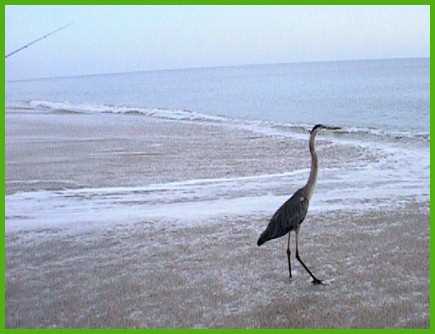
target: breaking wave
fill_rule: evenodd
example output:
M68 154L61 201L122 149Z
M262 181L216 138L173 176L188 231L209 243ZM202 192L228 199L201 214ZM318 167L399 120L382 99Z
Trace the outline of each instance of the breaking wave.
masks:
M27 112L58 114L95 114L102 113L143 116L167 120L197 122L220 124L258 132L265 135L290 135L295 138L305 138L308 131L312 128L313 124L304 124L282 123L272 121L232 119L227 117L215 115L209 115L184 109L151 108L122 105L96 104L78 104L67 102L61 102L37 100L10 103L7 108L14 111L19 110ZM341 130L333 134L334 138L372 139L403 140L409 139L426 142L429 141L429 133L393 130L388 130L375 128L359 127L345 127Z

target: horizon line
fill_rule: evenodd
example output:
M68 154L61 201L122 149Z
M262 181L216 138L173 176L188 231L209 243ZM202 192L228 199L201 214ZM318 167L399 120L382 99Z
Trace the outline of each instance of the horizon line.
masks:
M59 75L43 77L37 77L20 79L6 80L7 83L21 82L32 81L47 80L60 79L79 78L97 76L122 75L136 73L143 73L175 71L197 70L225 68L242 67L263 66L280 65L299 64L322 63L347 62L366 61L402 60L407 59L430 59L430 56L408 56L402 57L381 58L361 58L347 59L325 60L289 61L291 62L262 63L235 64L227 65L215 65L195 66L185 67L167 68L143 70L137 70L117 72L106 72L82 74L70 75Z

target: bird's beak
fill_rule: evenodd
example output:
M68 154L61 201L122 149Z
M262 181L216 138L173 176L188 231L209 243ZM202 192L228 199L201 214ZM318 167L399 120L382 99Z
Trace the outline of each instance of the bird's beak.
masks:
M340 130L343 128L339 127L334 127L328 126L324 126L324 129L331 130Z

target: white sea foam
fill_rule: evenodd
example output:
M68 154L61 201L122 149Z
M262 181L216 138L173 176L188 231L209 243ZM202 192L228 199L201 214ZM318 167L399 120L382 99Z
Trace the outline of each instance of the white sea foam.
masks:
M29 102L30 106L36 109L40 109L53 112L63 112L67 111L71 112L88 114L97 113L132 114L136 114L163 119L186 121L199 121L220 122L226 119L222 117L202 114L188 110L176 109L154 108L149 108L133 107L121 105L120 106L92 104L75 104L67 102L40 101L36 100L33 100Z
M151 185L140 187L119 187L72 189L59 191L40 191L8 195L6 200L7 230L13 231L48 227L67 228L79 231L90 228L103 228L109 224L120 224L139 223L151 220L171 221L180 226L187 226L204 223L208 218L227 216L262 216L266 221L286 198L305 181L308 171L304 169L288 173L244 177L213 179L202 179ZM429 190L424 184L424 174L421 181L405 179L390 169L378 169L371 166L367 168L352 168L345 170L333 168L321 171L318 189L311 203L310 212L325 212L337 210L360 211L378 209L399 205L403 199L419 202L428 199Z

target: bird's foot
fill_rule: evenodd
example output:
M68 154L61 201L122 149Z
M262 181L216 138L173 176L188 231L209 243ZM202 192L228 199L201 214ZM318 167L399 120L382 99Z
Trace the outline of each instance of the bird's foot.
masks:
M324 285L326 284L322 281L317 279L313 279L312 284L315 285Z
M292 283L293 279L290 275L289 279L289 283Z

